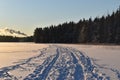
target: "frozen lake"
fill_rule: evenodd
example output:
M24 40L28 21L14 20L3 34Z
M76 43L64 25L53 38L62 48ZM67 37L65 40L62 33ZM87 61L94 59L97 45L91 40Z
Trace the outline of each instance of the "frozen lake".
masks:
M3 67L13 65L14 63L15 62L19 60L24 59L37 55L39 53L39 49L41 49L48 46L49 45L44 44L40 44L28 43L0 43L0 68Z
M42 44L26 43L0 43L0 67L3 67L8 66L13 64L13 62L15 62L19 60L28 58L36 55L39 54L39 50L43 48L45 48L53 44ZM97 60L97 62L103 64L101 63L106 64L107 64L113 67L116 67L120 69L120 61L119 63L120 59L120 46L111 46L95 45L87 45L71 44L58 44L56 45L65 46L72 47L77 49L83 52L88 55L88 56ZM111 63L112 61L112 65Z
M3 68L4 71L4 67L13 66L17 64L16 62L20 62L21 60L28 59L29 61L29 57L30 58L34 60L31 60L32 63L35 63L34 58L34 57L39 55L41 50L44 52L45 51L46 51L46 55L43 57L42 57L38 60L40 65L42 65L43 62L41 62L48 59L46 58L53 54L55 54L54 50L59 49L59 47L57 47L51 48L51 46L49 50L49 48L44 50L43 48L49 47L49 45L54 45L63 47L64 50L65 48L65 52L68 53L70 53L68 54L70 55L66 54L67 55L65 59L68 60L67 57L69 57L69 55L74 58L74 55L69 52L70 51L72 51L75 53L73 49L77 49L78 50L82 52L83 54L88 56L89 58L90 56L90 60L93 61L94 65L96 65L98 69L99 69L101 73L104 73L109 76L114 76L111 79L111 80L114 79L118 79L115 76L118 75L120 75L120 57L119 59L120 55L120 46L110 46L106 45L108 46L102 45L87 45L71 44L42 44L26 43L0 43L0 68ZM35 68L31 68L31 72L36 68L34 67ZM68 51L67 52L66 50L68 46L69 47L68 49L70 50ZM17 71L16 69L15 72L11 72L14 73L18 72ZM63 51L61 51L59 52L62 54L65 54L61 52ZM24 73L29 74L30 72L26 73L26 72ZM43 60L39 60L42 58L43 58ZM50 68L54 70L54 66L53 68ZM25 65L22 67L25 67L26 63ZM50 69L49 65L48 68L49 69ZM55 58L56 60L57 60L57 58ZM55 63L56 65L57 63L57 62ZM72 50L71 48L69 48L72 47ZM60 61L62 58L61 56L61 58ZM58 64L59 63L61 62L58 62ZM48 75L49 76L50 72ZM33 58L31 58L32 56ZM58 61L59 59L58 57ZM74 61L73 63L75 63ZM119 79L120 79L119 77L118 80ZM54 56L53 57L54 59ZM38 57L35 57L36 58ZM77 57L76 58L77 60Z

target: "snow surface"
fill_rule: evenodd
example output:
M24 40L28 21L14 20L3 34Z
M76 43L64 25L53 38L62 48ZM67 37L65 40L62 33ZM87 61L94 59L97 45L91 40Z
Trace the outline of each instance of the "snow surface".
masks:
M112 46L84 45L79 45L71 44L73 45L63 44L43 44L23 43L0 43L0 76L0 80L120 80L120 62L119 64L120 58L119 60L120 52L120 46ZM2 55L4 56L1 57L1 54ZM4 63L5 61L5 65Z
M32 57L39 54L40 49L47 47L49 45L44 44L40 44L28 43L0 43L0 69L2 67L11 66L9 65L14 65L15 63L16 62L22 59L26 59L27 58Z

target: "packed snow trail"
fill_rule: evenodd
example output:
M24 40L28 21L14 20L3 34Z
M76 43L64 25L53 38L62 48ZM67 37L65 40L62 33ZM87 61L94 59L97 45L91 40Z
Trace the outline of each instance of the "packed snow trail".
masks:
M120 80L120 75L119 71L115 70L116 69L111 69L98 66L93 60L81 52L75 49L68 47L62 47L53 45L46 48L40 50L40 54L38 55L25 60L23 60L19 62L15 65L6 67L0 69L0 80L114 80ZM110 76L106 75L105 73L101 72L101 69L107 69L115 73L115 79Z

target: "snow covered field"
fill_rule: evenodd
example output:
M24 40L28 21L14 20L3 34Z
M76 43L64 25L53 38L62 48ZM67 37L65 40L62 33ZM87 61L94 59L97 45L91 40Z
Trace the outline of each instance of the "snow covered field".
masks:
M0 80L46 80L120 80L120 57L120 46L111 46L93 45L89 45L63 44L44 44L24 43L0 43Z
M36 55L39 54L39 50L48 46L49 45L44 44L40 44L28 43L0 43L0 68L3 67L9 66L15 64L13 63L19 60L28 58Z

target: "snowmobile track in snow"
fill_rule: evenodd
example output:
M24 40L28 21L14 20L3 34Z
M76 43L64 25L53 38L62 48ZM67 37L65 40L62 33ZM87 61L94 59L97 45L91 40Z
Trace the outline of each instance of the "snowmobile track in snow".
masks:
M38 66L33 73L34 74L31 74L26 78L23 80L28 80L32 79L39 80L40 79L41 80L45 80L49 72L56 61L59 56L59 53L57 48L57 54L55 56L51 56L54 58L52 59L50 59L50 57L47 58L42 65ZM41 72L42 70L42 74Z
M103 73L99 70L99 66L92 61L93 60L81 52L75 49L67 47L63 47L52 45L51 47L45 48L41 50L39 55L32 57L28 59L22 61L15 65L6 67L0 69L0 80L111 80L111 77ZM120 80L119 76L117 79ZM119 75L118 73L117 77Z

